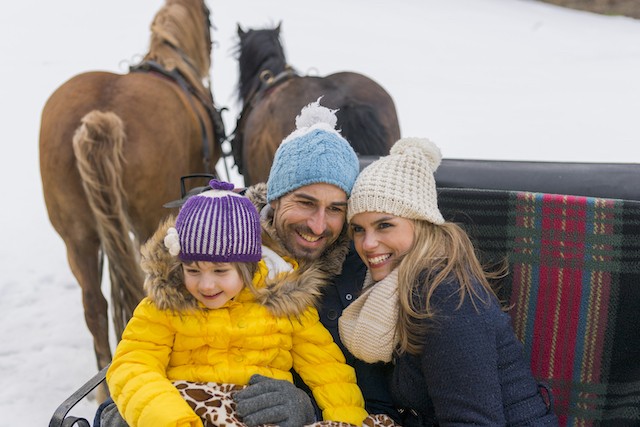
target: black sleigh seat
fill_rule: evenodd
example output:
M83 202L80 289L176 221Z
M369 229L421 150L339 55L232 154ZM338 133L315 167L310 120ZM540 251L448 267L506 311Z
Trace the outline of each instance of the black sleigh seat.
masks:
M573 426L640 425L640 164L523 162L444 159L436 175L440 208L446 219L460 223L467 231L476 245L481 259L487 263L508 262L510 273L500 284L500 297L511 306L509 311L516 334L523 343L535 377L548 386L555 410L562 425ZM70 415L74 407L104 380L106 367L85 383L57 408L50 422L50 427L89 426L87 419ZM366 166L373 158L361 158L361 165Z

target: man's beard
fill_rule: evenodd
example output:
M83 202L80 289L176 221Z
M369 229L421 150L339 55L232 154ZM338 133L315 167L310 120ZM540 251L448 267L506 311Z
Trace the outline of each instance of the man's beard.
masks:
M313 250L309 248L304 248L293 245L285 241L284 245L287 250L297 261L301 261L310 262L314 261L321 257L327 247L320 248Z
M277 230L279 236L285 235L281 237L282 243L285 248L296 260L308 262L315 261L321 257L327 249L336 240L317 248L312 248L302 247L293 243L295 239L288 239L287 236L298 236L299 232L310 235L315 235L307 228L296 227L296 228L289 227L283 234L283 230ZM323 233L320 237L324 238L327 243L331 237L329 233Z

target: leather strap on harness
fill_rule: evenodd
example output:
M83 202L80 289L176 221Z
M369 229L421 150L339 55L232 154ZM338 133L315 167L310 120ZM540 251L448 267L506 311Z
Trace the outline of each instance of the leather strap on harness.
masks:
M255 104L265 96L274 88L284 82L292 78L299 76L295 70L288 65L285 70L274 76L270 70L265 70L260 73L260 85L253 91L244 104L242 110L239 115L236 122L236 126L230 137L230 141L234 160L239 172L244 175L245 173L242 156L244 135L243 137L244 124Z
M211 173L215 171L215 165L211 165L211 155L209 147L209 141L212 144L216 142L220 145L226 140L226 136L224 124L221 115L221 111L216 108L213 103L203 97L201 93L192 86L188 82L177 69L169 71L155 61L147 60L130 67L130 72L152 72L157 73L177 83L186 94L188 99L198 118L201 130L202 139L203 161L204 169L206 173ZM214 133L213 137L209 134L201 116L198 114L193 101L193 96L197 99L206 111ZM210 92L209 91L210 98L213 99Z

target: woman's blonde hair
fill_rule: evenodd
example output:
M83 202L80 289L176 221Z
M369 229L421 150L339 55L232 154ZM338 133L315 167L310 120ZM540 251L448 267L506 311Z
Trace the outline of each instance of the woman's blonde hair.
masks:
M431 298L435 290L445 281L454 280L459 284L459 307L466 297L470 298L475 306L476 302L487 303L491 296L495 294L490 283L505 276L507 271L506 262L496 271L488 271L480 262L476 254L475 249L467 233L457 224L449 222L439 225L423 220L413 220L415 228L415 237L412 247L399 264L398 269L399 317L397 331L400 353L420 354L428 324L423 319L433 319L437 314L431 304ZM481 288L473 284L479 283Z

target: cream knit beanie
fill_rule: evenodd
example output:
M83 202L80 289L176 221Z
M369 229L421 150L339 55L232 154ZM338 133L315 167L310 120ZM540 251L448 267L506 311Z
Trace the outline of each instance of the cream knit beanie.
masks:
M396 142L390 151L390 155L382 157L369 165L360 173L355 183L349 198L347 220L350 221L354 215L364 212L378 212L391 214L402 218L426 220L435 224L441 224L445 222L438 208L436 188L434 174L441 161L442 156L438 147L432 142L426 139L418 138L403 138Z

